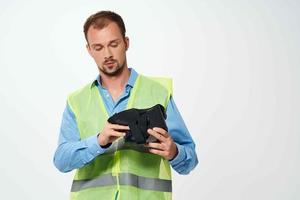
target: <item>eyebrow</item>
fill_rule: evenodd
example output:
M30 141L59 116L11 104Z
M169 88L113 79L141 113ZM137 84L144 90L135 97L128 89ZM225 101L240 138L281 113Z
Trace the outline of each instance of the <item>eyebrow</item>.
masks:
M91 45L92 47L103 46L103 45L99 43L95 43ZM111 43L120 41L120 39L116 39L109 41L108 45L109 44L111 44Z

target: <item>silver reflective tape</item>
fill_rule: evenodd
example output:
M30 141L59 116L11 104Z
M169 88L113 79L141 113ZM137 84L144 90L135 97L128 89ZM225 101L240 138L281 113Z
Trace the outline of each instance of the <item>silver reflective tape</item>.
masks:
M151 190L165 192L172 192L172 182L171 180L167 180L155 178L151 178L143 177L128 173L123 173L119 174L119 184L122 185L128 185L147 190ZM72 185L71 192L77 192L81 190L90 188L95 187L107 186L112 185L116 185L117 183L116 177L111 174L107 174L100 177L94 179L88 180L74 180Z
M123 173L119 175L119 181L120 185L129 185L137 187L142 189L159 191L166 192L172 192L172 182L171 180L167 180L154 178L149 178L143 177L128 173Z
M71 192L76 192L85 189L95 187L105 186L110 185L115 185L117 181L116 182L116 177L111 175L112 174L106 174L94 179L88 180L74 180L71 188Z

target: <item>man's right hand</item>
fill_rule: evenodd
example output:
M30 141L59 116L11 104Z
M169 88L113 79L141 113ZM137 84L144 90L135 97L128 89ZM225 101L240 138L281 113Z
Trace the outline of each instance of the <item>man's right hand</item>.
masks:
M130 130L129 129L129 126L125 126L116 124L112 124L108 122L107 122L104 127L102 131L98 136L98 142L100 145L101 146L105 146L113 142L120 137L122 137L126 135L126 131Z

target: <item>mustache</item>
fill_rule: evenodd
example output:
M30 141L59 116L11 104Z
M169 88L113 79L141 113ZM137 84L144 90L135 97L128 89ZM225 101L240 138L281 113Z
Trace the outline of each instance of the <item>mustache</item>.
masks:
M116 61L115 59L107 59L109 60L105 60L104 63L105 64L113 62L117 62Z

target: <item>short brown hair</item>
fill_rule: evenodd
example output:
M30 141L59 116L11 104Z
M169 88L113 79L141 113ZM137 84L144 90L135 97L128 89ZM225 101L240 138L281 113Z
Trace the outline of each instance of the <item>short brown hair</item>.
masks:
M92 26L97 29L101 29L107 26L109 23L114 22L117 24L120 30L123 37L125 37L126 30L125 25L121 16L114 12L110 11L100 11L90 16L86 21L83 27L86 40L88 43L87 35L88 29Z

